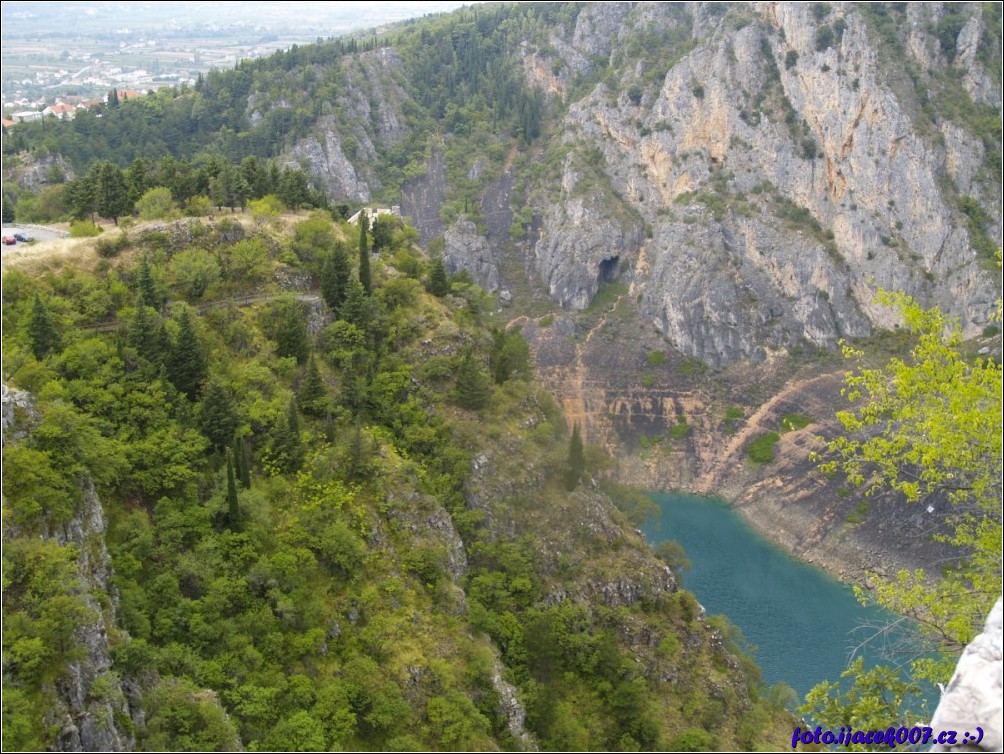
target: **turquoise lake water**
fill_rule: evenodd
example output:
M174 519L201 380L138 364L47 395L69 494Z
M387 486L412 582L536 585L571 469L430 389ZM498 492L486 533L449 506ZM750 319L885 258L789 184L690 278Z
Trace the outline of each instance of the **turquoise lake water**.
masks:
M855 630L867 619L882 620L883 612L861 606L849 588L819 569L797 560L755 532L738 513L723 502L689 495L649 493L662 510L662 516L642 528L651 545L671 538L683 545L693 569L683 574L684 587L693 592L709 614L723 614L741 629L748 643L757 646L754 656L768 685L782 680L796 691L801 699L818 681L839 679L848 662L849 649L867 635Z

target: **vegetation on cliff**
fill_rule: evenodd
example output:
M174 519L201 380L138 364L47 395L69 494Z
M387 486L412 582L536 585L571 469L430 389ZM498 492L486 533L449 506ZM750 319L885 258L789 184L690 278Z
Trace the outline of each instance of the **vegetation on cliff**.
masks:
M899 572L893 580L874 577L871 591L858 590L859 599L876 602L915 621L911 628L922 641L896 660L910 666L909 683L887 668L864 669L859 659L846 674L848 689L835 682L821 684L809 694L804 710L829 727L844 725L867 727L905 719L917 706L909 700L922 692L915 681L948 684L960 652L980 631L986 616L1002 589L1002 529L1001 508L1002 452L1002 367L999 359L965 356L960 349L962 342L957 326L936 309L925 310L904 295L883 295L882 302L900 309L916 343L907 359L893 358L883 369L863 368L846 376L844 394L855 407L837 414L847 433L830 441L821 468L828 473L842 472L850 483L873 493L890 487L914 504L923 503L938 529L935 537L956 547L957 557L933 574L920 569ZM847 347L844 355L861 360L863 352Z
M664 749L693 744L748 747L781 745L781 715L759 696L758 672L726 625L708 621L602 493L590 488L588 467L576 492L565 493L568 442L563 419L550 398L531 380L522 335L489 330L492 299L460 277L433 296L432 266L400 223L379 255L370 256L372 293L367 295L344 248L356 244L358 230L317 213L263 227L250 220L193 221L129 230L110 257L84 246L75 260L31 274L9 267L4 276L4 380L37 396L35 413L17 418L27 438L5 446L4 747L24 749L51 747L62 723L48 715L71 665L87 658L79 627L95 621L78 577L89 553L52 536L77 521L86 489L93 483L107 515L113 582L96 599L108 628L113 666L85 691L91 696L125 692L133 716L114 720L146 749L326 749L340 747L425 749L548 748ZM196 254L221 272L194 289L186 269Z

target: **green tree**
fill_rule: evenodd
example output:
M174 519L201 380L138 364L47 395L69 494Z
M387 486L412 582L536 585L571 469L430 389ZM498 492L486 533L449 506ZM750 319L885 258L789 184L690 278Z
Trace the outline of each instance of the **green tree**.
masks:
M294 227L294 235L291 245L293 250L302 262L309 263L323 255L327 255L336 245L333 225L328 214L322 211L314 211L307 219L300 222Z
M2 201L2 222L5 224L10 224L15 222L15 204L7 194L3 194Z
M168 265L168 272L189 298L201 298L209 287L218 282L221 277L221 267L215 255L203 249L196 248L183 251L172 257Z
M69 205L71 214L74 219L81 220L89 218L93 221L97 206L97 170L92 167L86 174L69 184L67 188Z
M251 470L252 460L250 447L246 437L242 436L238 436L234 442L234 446L235 472L242 487L246 489L250 488L251 484Z
M905 722L904 709L910 709L910 720L928 719L928 710L921 710L915 705L922 690L918 685L903 679L898 671L882 665L864 670L864 657L857 657L841 675L847 681L843 686L836 682L824 682L816 685L806 696L806 704L799 710L804 714L811 714L814 723L833 730L843 727L856 730L884 730L900 721ZM861 743L840 747L852 751L874 751L876 746Z
M222 160L216 176L211 179L209 188L211 201L219 208L226 205L233 212L237 206L243 208L249 193L249 187L242 173L238 170L227 160Z
M368 216L365 210L360 214L359 221L359 227L360 231L359 240L359 261L358 278L366 294L370 295L372 291L369 252L367 235L368 227Z
M343 245L339 242L335 244L334 250L326 256L322 268L320 284L321 293L332 312L338 315L346 296L347 288L351 275L351 269L348 256Z
M140 259L137 274L137 293L138 299L137 306L144 305L158 310L164 302L164 298L154 277L153 271L147 254L143 254Z
M228 448L226 459L227 501L227 526L233 531L239 530L240 526L240 511L238 497L237 485L234 468L233 457L233 452Z
M492 388L488 377L476 362L473 348L467 347L464 351L457 373L456 383L454 393L454 401L460 406L469 410L478 411L486 406L492 394Z
M350 279L346 291L346 296L340 311L342 319L358 328L363 334L368 333L371 318L370 313L370 300L364 289L363 285L358 280Z
M957 325L936 309L924 310L906 295L880 294L878 302L900 309L905 325L918 338L908 359L894 358L882 369L862 368L846 377L844 393L857 408L837 413L847 433L831 441L824 457L815 456L825 473L842 472L851 484L863 487L867 495L890 489L915 503L933 495L947 497L951 504L944 532L936 537L957 547L958 561L941 570L941 579L929 579L925 570L901 571L890 582L874 577L874 591L858 595L914 619L919 629L942 653L940 660L924 659L912 663L912 677L945 683L951 675L957 653L975 636L992 604L1001 592L1002 368L993 359L965 358L960 351L961 335ZM900 711L861 680L849 693L861 710L885 703L886 721L895 720ZM818 687L809 698L809 706L819 710L831 704L833 687ZM844 347L846 356L860 360L862 352Z
M268 194L257 200L250 202L249 206L254 223L259 228L264 228L276 221L285 210L284 206L277 196L273 194Z
M208 385L203 397L199 414L199 429L210 441L216 451L222 451L231 441L238 425L238 417L229 391L217 380L211 380Z
M54 323L52 314L38 293L36 292L28 319L27 328L28 339L32 352L38 360L42 360L47 356L60 350L61 342L60 335Z
M436 257L432 263L429 279L429 292L435 296L441 298L449 293L450 287L449 282L444 263L441 257Z
M137 201L135 207L141 220L148 221L162 219L172 219L178 215L177 207L173 199L170 189L162 186L157 186L145 191Z
M98 172L97 197L97 211L101 216L112 219L118 225L118 218L131 212L133 205L128 184L122 170L114 165L106 162L101 165Z
M585 469L585 460L584 447L577 421L573 426L572 434L570 439L566 473L566 488L570 491L575 489L579 482Z
M373 247L375 253L389 249L392 245L394 232L397 222L393 216L384 214L376 217L372 225Z
M305 414L317 417L325 416L328 408L327 391L313 355L308 360L307 370L299 390L297 399L300 410Z
M206 377L208 368L206 353L200 342L196 332L195 326L187 309L183 309L179 319L179 331L177 340L172 347L166 363L169 378L174 386L193 401Z
M297 300L290 299L277 304L277 319L274 330L273 337L276 342L276 354L281 357L292 356L301 364L306 361L310 351L309 337L300 304Z
M678 579L682 576L681 572L691 570L692 564L687 556L683 547L676 540L665 540L654 547L654 553L658 557L671 569Z
M489 365L495 384L501 384L515 376L521 379L528 379L532 376L531 359L529 345L517 327L510 333L501 328L496 328L493 332L493 339L492 346L489 356Z
M140 356L155 366L163 363L165 356L164 341L161 331L162 323L159 316L153 309L139 301L135 309L134 315L128 326L128 342L137 351Z
M299 469L303 461L304 453L301 441L298 413L295 397L291 399L286 418L287 419L288 435L285 448L287 460L287 471L291 472Z

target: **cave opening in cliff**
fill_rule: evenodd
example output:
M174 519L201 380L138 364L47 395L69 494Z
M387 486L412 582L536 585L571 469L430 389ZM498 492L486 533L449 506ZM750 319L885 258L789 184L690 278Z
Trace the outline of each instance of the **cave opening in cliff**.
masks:
M619 256L615 256L610 258L602 260L599 265L598 277L598 281L601 285L605 283L613 281L616 277L619 260Z

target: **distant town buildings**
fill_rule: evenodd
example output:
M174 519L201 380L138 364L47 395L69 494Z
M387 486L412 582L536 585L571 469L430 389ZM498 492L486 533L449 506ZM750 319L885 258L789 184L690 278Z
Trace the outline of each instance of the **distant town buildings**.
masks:
M12 113L9 118L4 117L3 122L4 129L14 126L18 123L35 121L47 117L54 117L63 120L72 120L78 110L88 110L107 102L108 96L104 98L96 98L84 99L77 97L66 97L67 100L76 100L76 105L72 102L58 101L39 110L26 110ZM115 89L116 94L119 102L136 99L145 95L146 92L133 89ZM31 103L40 106L45 103Z
M72 119L77 108L70 104L60 102L47 107L42 112L43 116L51 116L60 119Z

